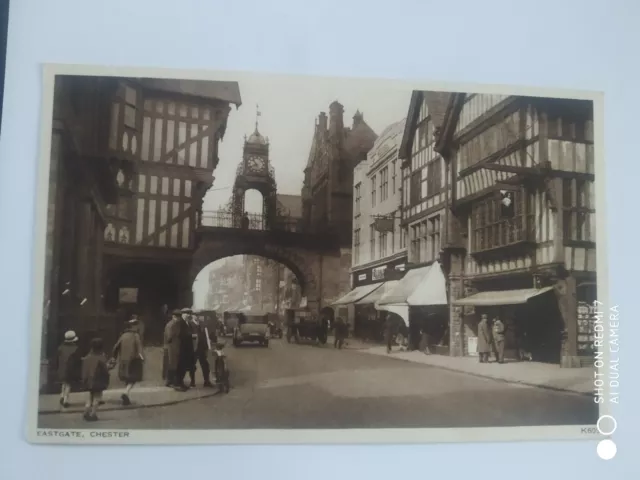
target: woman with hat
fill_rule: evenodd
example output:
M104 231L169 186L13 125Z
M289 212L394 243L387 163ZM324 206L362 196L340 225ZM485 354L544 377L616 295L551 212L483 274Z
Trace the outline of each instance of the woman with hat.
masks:
M58 373L58 379L62 385L61 388L60 405L66 408L69 406L69 398L71 391L71 383L77 380L80 367L80 359L78 351L78 338L74 330L70 330L65 333L63 343L59 346L57 359Z
M121 335L113 349L113 358L118 360L118 378L126 384L126 391L121 397L123 405L131 405L130 392L134 385L142 380L144 355L143 357L143 348L137 328L138 320L134 318L128 322L125 332Z

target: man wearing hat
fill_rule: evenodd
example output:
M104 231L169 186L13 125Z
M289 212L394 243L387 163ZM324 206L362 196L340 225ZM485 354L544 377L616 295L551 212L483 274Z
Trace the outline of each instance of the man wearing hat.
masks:
M167 323L164 330L164 347L163 370L163 377L168 387L173 387L177 386L177 372L180 354L180 342L179 335L180 331L181 313L179 310L174 310L170 319Z
M181 311L181 319L178 324L179 326L179 341L180 349L178 366L177 371L177 384L178 388L183 389L187 388L184 382L184 378L187 372L192 373L192 383L194 383L195 355L192 332L191 319L192 310L189 308L183 308Z
M70 330L65 333L63 343L59 346L57 359L58 373L58 379L62 385L61 388L60 405L66 408L69 406L69 398L71 391L71 383L79 379L80 363L80 359L78 351L78 338L74 330Z

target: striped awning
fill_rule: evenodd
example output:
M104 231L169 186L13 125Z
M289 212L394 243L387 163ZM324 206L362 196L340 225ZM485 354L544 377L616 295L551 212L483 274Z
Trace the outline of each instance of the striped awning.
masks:
M391 290L396 287L399 282L397 279L392 281L388 281L383 283L380 288L376 289L369 294L354 303L358 305L374 304L378 301L387 293Z
M382 286L383 282L374 284L361 286L357 287L336 301L331 304L335 305L346 305L354 303L363 298Z

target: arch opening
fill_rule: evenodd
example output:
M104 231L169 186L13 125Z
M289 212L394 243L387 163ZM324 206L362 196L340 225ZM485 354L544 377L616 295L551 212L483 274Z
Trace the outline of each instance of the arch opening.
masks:
M286 261L262 255L241 254L221 257L206 264L193 279L193 288L194 308L204 310L213 310L220 314L226 311L238 311L257 312L283 315L287 308L298 308L304 295L305 278L300 269Z

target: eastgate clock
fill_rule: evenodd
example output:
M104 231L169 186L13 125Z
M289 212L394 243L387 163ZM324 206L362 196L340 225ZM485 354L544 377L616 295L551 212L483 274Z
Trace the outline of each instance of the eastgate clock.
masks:
M263 173L265 169L265 165L266 163L264 158L257 156L250 156L247 160L247 167L250 172L255 173Z

